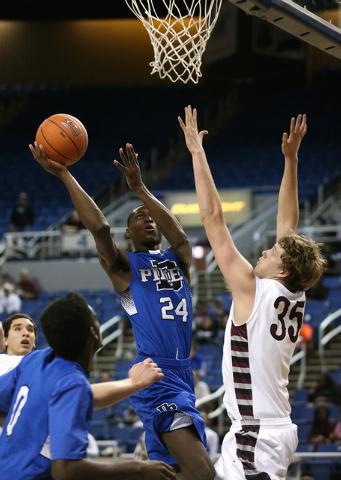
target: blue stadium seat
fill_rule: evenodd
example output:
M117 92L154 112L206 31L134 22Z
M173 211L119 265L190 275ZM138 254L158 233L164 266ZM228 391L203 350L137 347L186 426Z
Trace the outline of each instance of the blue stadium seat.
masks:
M137 427L135 428L133 427L130 432L129 440L138 440L142 434L143 434L145 430L144 427Z
M311 425L309 424L298 424L298 438L300 443L307 443L308 439L311 429Z
M109 411L109 409L101 409L99 410L94 410L93 413L92 417L92 421L105 421L108 415Z
M89 432L98 440L102 439L104 440L108 438L108 427L106 422L104 421L93 421L90 423Z
M309 393L309 389L305 388L301 388L303 389L295 389L293 400L294 401L302 401L307 402Z
M109 424L109 434L110 438L119 441L129 440L132 427L116 425L110 426Z

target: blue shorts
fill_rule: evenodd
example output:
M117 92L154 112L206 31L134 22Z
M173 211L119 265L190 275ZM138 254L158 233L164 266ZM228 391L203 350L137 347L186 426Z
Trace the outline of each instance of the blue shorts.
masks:
M195 427L201 440L206 448L205 424L199 412L195 407L194 381L190 358L183 360L176 360L152 357L153 361L158 364L164 374L164 378L151 386L129 397L130 404L134 410L139 416L146 430L146 446L149 458L152 460L161 460L170 465L177 463L166 449L160 437L161 433L174 430L188 426L193 424ZM135 359L130 368L135 364L148 358L139 354Z

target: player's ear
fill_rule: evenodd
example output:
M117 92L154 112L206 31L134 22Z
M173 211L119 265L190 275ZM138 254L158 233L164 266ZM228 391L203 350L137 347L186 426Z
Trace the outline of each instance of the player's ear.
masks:
M8 338L6 337L4 337L4 343L5 347L8 347Z
M131 232L129 227L127 228L126 229L126 236L129 238L131 238Z
M289 272L285 271L282 271L277 274L277 275L279 279L283 279L289 276Z
M99 337L95 330L96 329L92 326L91 325L90 332L90 336L94 338L97 342L99 339Z

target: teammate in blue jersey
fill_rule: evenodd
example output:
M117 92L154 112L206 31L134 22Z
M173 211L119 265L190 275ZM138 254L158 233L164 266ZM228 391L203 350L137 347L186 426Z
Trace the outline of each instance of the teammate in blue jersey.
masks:
M137 157L131 144L126 145L127 156L119 149L123 165L115 160L115 165L125 174L128 185L139 197L142 204L132 211L128 219L127 235L133 242L135 254L118 249L110 233L110 226L97 206L80 186L65 166L48 159L43 147L36 144L29 147L36 161L47 171L59 177L68 189L74 205L83 224L94 235L101 265L111 280L115 290L131 320L136 339L138 354L134 364L149 356L161 367L165 376L162 380L142 393L130 397L131 404L140 417L146 429L146 445L149 458L162 460L178 469L178 480L213 480L215 475L214 468L205 446L205 424L195 406L194 381L191 369L190 353L192 322L192 307L190 289L191 246L180 224L170 211L151 194L143 183ZM160 249L162 234L166 237L171 247L163 253Z
M41 315L41 325L45 336L51 348L33 352L25 356L17 367L1 377L0 388L0 410L8 413L3 432L0 438L0 471L2 480L27 480L34 479L75 480L112 479L175 480L176 476L172 468L162 462L143 463L135 462L117 464L102 464L85 459L88 442L88 430L94 404L94 396L87 377L93 361L93 356L101 344L99 325L94 312L80 294L71 291L67 296L53 302ZM105 395L99 395L96 402L103 403ZM103 393L110 387L109 383L100 389Z

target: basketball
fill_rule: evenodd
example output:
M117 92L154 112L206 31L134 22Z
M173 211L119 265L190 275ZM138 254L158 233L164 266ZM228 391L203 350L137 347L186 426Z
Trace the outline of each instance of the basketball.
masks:
M85 154L88 144L88 137L87 132L83 124L76 118L67 114L56 114L46 119L39 127L36 136L36 141L44 147L47 155L50 159L69 166L75 163Z

